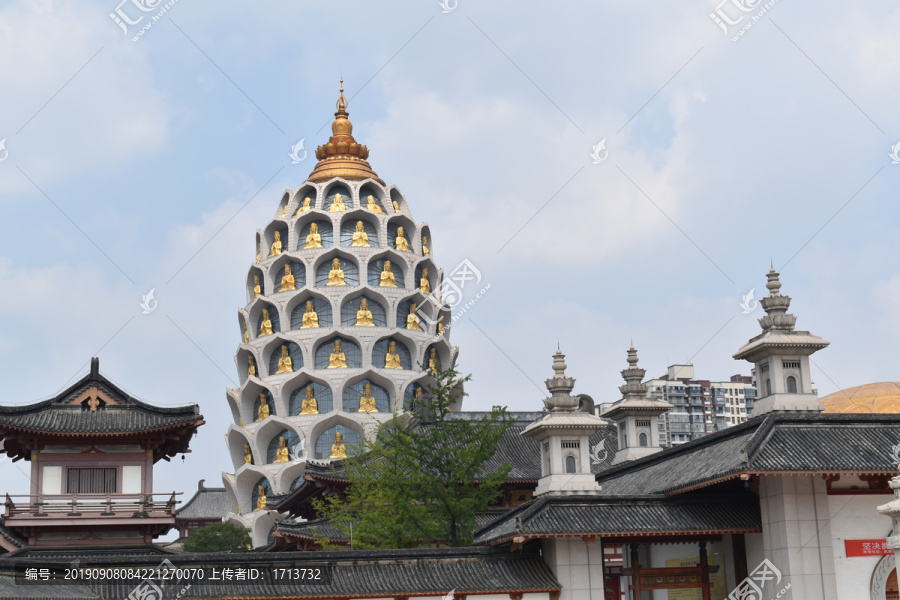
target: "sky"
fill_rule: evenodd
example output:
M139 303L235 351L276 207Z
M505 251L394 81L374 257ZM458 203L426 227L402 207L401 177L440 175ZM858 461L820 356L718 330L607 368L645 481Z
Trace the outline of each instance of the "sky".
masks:
M382 179L401 188L416 221L430 224L434 260L448 272L467 259L482 279L464 289L466 311L452 326L451 341L460 348L458 368L471 375L465 409L539 410L558 344L577 388L599 402L616 401L627 349L633 341L648 378L663 374L668 364L692 362L698 378L718 380L751 370L730 355L757 333L769 262L778 270L798 326L832 342L813 357L812 375L821 395L868 382L896 381L900 307L900 110L900 7L894 1L727 0L530 3L502 1L330 2L155 0L8 0L0 6L0 282L0 361L5 382L0 402L19 405L54 395L86 373L91 356L99 356L101 372L131 393L156 405L198 403L206 421L185 460L156 466L156 489L193 492L199 479L216 486L231 467L223 437L231 419L224 388L236 385L237 309L246 301L244 279L255 254L254 235L272 219L285 189L297 189L314 166L313 148L326 141L342 76L356 139L370 148L369 162ZM0 470L9 492L26 492L28 464L3 461ZM293 165L290 150L302 139L309 156ZM145 315L141 299L152 289L157 308Z

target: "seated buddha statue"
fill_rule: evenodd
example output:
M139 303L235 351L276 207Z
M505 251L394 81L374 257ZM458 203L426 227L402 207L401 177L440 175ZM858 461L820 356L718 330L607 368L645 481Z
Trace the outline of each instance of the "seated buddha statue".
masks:
M368 236L364 230L364 225L363 221L357 221L355 231L352 236L352 240L351 247L370 247Z
M329 363L327 368L331 369L334 368L348 368L344 352L342 350L341 340L335 340L332 353L331 352Z
M423 255L424 256L429 256L430 252L429 248L428 247L428 240L427 236L423 235L422 243Z
M377 204L373 195L367 195L367 204L366 208L371 211L379 214L383 214L384 212L378 204Z
M347 285L345 280L344 273L341 267L340 259L334 258L332 262L332 267L329 274L326 286L343 286Z
M387 352L385 356L385 363L384 368L389 369L402 369L401 360L396 348L396 341L390 341Z
M342 195L338 192L334 197L333 201L329 208L329 212L338 212L346 210Z
M444 315L441 315L438 322L437 329L437 333L439 336L443 336L445 331L445 328L443 323L444 317Z
M308 196L304 198L302 205L299 207L295 216L298 216L310 210L311 210L311 198Z
M252 455L249 444L244 444L244 460L245 464L252 464Z
M248 376L255 376L256 374L256 369L254 360L252 355L248 355Z
M439 368L438 361L436 357L436 349L431 347L429 358L429 368L432 372L436 373L440 370Z
M313 394L313 390L312 386L307 386L305 392L305 397L302 402L300 415L319 414L317 405L317 401Z
M295 278L291 272L291 268L289 264L285 264L284 269L284 274L281 280L281 291L296 290L296 283Z
M397 287L394 274L391 269L391 263L389 260L385 260L383 270L380 275L379 287Z
M249 333L246 325L242 321L241 325L242 331L242 335L243 343L245 344L249 343Z
M361 298L359 309L357 312L356 321L356 326L374 326L372 312L368 308L367 298Z
M306 305L306 310L302 318L302 323L300 329L319 328L318 316L314 309L314 304L312 300L307 300Z
M266 496L265 489L262 485L258 485L258 497L255 510L257 511L266 509Z
M267 309L263 309L262 313L262 320L260 325L260 329L258 337L260 337L273 334L273 329L269 314Z
M277 218L284 218L286 215L288 204L286 203L283 208L281 212Z
M397 201L395 200L392 201L392 202L395 212L400 213L401 211L400 207Z
M399 228L398 226L395 242L396 249L400 251L410 252L409 244L405 237L404 229L401 225Z
M289 462L289 450L286 445L286 441L283 436L279 438L279 445L276 451L276 458L274 463Z
M281 356L278 361L278 367L276 374L290 373L293 372L292 365L292 360L289 354L289 350L287 345L283 344L281 347Z
M261 392L259 397L260 399L260 406L258 410L257 421L261 421L270 416L270 410L265 393Z
M274 231L274 240L271 247L269 257L273 257L282 253L282 244L279 231Z
M258 265L261 261L261 245L259 241L257 243L257 251L256 262Z
M310 225L310 232L307 236L305 242L304 249L321 248L323 247L321 237L319 233L318 226L315 222Z
M253 296L254 299L258 298L261 293L261 287L258 275L254 275L254 279Z
M426 294L430 293L430 283L428 279L428 271L427 267L423 267L422 274L420 281L420 290Z
M365 412L369 413L374 412L379 412L376 405L376 400L372 394L371 384L365 383L363 390L363 394L360 398L359 408L358 412Z
M416 313L417 306L414 302L410 306L409 313L407 317L406 329L411 330L420 330L420 322L418 316L414 313Z
M347 458L346 447L342 440L342 432L335 432L335 439L331 449L331 453L329 458L334 459L338 459Z

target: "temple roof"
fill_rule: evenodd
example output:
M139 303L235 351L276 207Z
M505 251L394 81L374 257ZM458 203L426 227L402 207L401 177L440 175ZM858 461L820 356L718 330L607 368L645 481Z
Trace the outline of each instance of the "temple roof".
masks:
M5 438L5 451L15 459L29 457L30 443L23 440L50 439L60 442L87 441L98 438L107 438L111 441L120 442L124 439L136 440L149 434L160 434L158 442L166 446L165 452L157 452L155 459L168 457L187 450L190 439L196 430L204 421L197 404L172 407L159 407L141 401L126 392L99 373L99 360L93 358L90 373L56 396L28 405L7 406L0 405L0 437ZM178 430L178 438L166 441L164 434Z
M772 412L681 445L666 449L654 455L612 467L596 476L604 494L675 494L752 474L793 472L798 473L855 473L884 474L897 473L890 451L897 442L900 415L827 414L804 412Z
M201 479L198 485L198 491L182 506L176 510L176 520L198 519L203 520L220 520L230 512L234 512L236 508L231 501L225 488L209 488L204 486L205 480Z
M750 494L702 496L671 498L662 495L617 497L590 495L559 495L547 494L510 511L501 518L475 532L475 544L497 545L514 541L524 543L531 539L566 536L641 536L692 535L753 532L761 530L761 520L757 497Z

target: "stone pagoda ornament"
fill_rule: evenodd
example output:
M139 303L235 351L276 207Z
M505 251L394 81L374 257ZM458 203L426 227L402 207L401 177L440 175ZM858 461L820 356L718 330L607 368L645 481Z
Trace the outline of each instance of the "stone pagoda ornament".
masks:
M545 382L551 395L543 401L548 412L540 419L532 423L522 431L521 435L532 438L539 443L541 450L542 475L534 494L536 496L547 493L564 494L581 494L600 491L600 487L596 482L595 475L591 472L589 440L592 434L608 425L607 421L590 413L578 411L579 397L571 395L576 380L566 375L565 355L558 349L553 358L554 375Z
M759 301L767 315L758 320L763 332L750 340L734 354L733 358L754 363L759 397L755 402L752 417L774 411L822 411L823 407L813 389L809 364L810 355L828 346L829 342L807 331L795 331L796 316L787 313L792 299L780 293L781 284L778 273L772 267L767 275L769 295Z
M894 500L878 507L878 511L882 514L891 518L893 525L892 530L886 541L886 546L894 551L895 559L900 551L900 476L894 476L889 483L894 495ZM892 448L892 456L895 463L897 463L897 470L900 471L900 441Z

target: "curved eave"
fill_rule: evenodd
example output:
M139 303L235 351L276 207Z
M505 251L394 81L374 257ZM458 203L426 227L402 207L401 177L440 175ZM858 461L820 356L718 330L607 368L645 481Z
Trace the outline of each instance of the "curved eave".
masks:
M78 431L60 431L23 427L13 424L0 422L0 436L5 435L7 429L49 436L72 437L121 437L136 436L161 432L184 427L191 426L195 429L206 423L204 419L202 418L170 424L158 427L123 431L84 432Z

